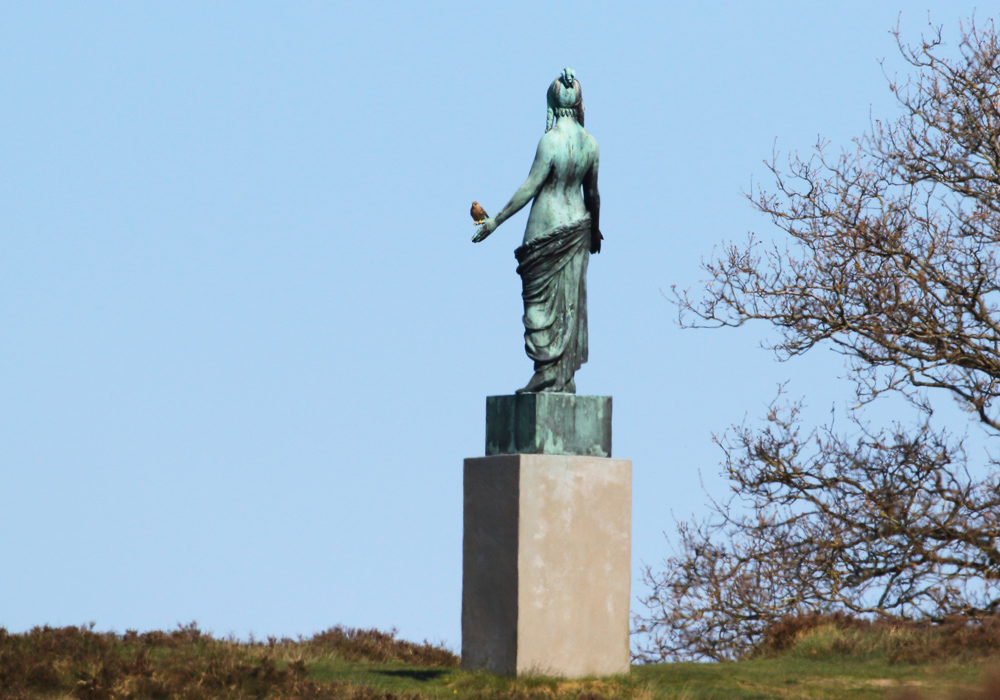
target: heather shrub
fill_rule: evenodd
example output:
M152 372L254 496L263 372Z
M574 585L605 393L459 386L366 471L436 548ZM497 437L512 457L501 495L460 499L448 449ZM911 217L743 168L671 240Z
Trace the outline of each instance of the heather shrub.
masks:
M975 660L1000 654L1000 617L995 616L979 619L954 617L938 622L910 620L889 616L868 619L843 613L827 614L810 614L784 617L765 628L761 640L747 656L752 658L782 655L814 659L845 657L880 659L895 663L922 663L953 660Z
M309 678L309 661L334 656L373 663L396 662L425 665L456 666L458 658L442 647L429 644L416 644L395 639L395 633L334 627L309 639L299 640L268 638L266 642L215 639L191 623L171 632L155 631L140 634L132 629L123 634L94 632L93 625L78 627L37 627L23 634L12 634L0 627L0 700L24 700L41 696L68 697L83 700L182 700L292 698L303 700L394 700L405 697L364 685L341 681L319 684Z

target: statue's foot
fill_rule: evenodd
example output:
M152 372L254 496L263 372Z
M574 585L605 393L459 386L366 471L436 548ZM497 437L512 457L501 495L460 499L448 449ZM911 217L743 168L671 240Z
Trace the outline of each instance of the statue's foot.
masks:
M533 386L530 382L528 385L522 388L515 390L515 394L532 393L552 392L554 390L549 386L545 385L539 386Z
M516 390L516 394L527 393L540 393L544 392L553 393L576 393L575 380L571 378L567 383L561 384L554 378L546 377L540 373L536 373L524 388Z
M518 394L525 393L537 393L547 391L553 391L552 387L555 385L555 378L546 377L540 373L536 373L525 387L519 389L514 392Z

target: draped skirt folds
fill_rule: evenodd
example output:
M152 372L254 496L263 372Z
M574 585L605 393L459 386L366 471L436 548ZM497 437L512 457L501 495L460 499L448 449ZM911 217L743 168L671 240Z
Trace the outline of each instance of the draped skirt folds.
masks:
M574 373L588 360L588 339L586 293L586 275L590 254L591 220L589 216L579 221L556 229L518 248L514 253L519 263L517 270L522 279L523 317L526 354L534 361L535 374L522 392L555 391L575 393Z

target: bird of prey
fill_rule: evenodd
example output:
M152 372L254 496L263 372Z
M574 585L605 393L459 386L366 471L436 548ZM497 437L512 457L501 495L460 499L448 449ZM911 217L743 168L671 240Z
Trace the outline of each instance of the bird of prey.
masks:
M481 224L488 216L488 215L480 204L473 200L470 212L473 219L474 224L477 225Z

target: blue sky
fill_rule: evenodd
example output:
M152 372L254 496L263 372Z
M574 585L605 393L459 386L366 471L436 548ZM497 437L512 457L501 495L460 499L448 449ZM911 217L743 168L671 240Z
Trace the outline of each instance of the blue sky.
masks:
M584 89L588 129L600 143L603 252L589 264L590 361L576 377L579 392L614 396L614 454L634 463L633 558L635 569L664 557L673 520L704 512L705 492L723 493L712 433L760 414L782 380L821 418L851 398L840 357L825 350L783 365L758 347L769 329L752 326L736 331L681 331L664 291L698 284L700 261L725 239L776 235L740 194L768 176L761 161L778 150L807 150L821 134L840 147L867 128L869 116L896 117L883 72L904 71L889 30L900 20L905 36L916 41L929 16L952 38L975 6L935 2L586 3L5 3L0 9L0 627L94 623L103 630L168 628L194 620L215 634L306 635L333 625L397 627L403 636L460 646L462 458L483 454L485 397L521 387L532 374L522 341L520 288L512 252L522 239L526 209L477 246L467 209L474 198L495 214L525 178L545 122L545 89L565 65L574 67Z

